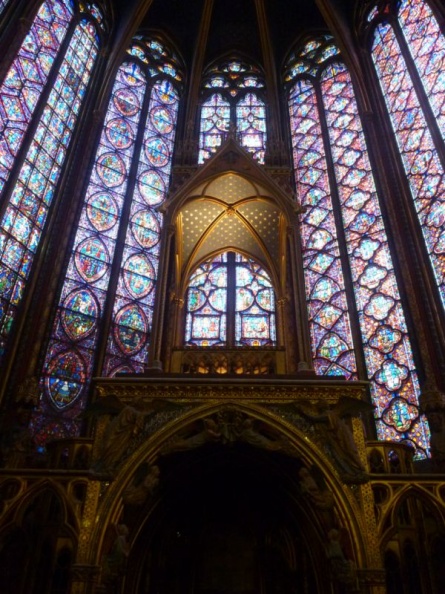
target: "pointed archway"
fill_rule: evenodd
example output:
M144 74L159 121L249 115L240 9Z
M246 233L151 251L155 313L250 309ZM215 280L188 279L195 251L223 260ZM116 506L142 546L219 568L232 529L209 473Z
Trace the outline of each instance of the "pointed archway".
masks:
M120 466L102 498L90 547L91 560L106 567L110 560L115 563L116 542L122 543L119 571L112 575L105 573L102 579L116 582L125 594L155 594L165 592L188 592L195 594L236 594L292 592L286 584L300 587L295 592L344 592L354 579L354 567L365 568L374 561L368 557L369 544L362 510L349 487L342 484L331 464L317 446L300 430L275 413L252 404L230 401L203 405L180 416L151 435ZM116 525L124 529L116 538Z

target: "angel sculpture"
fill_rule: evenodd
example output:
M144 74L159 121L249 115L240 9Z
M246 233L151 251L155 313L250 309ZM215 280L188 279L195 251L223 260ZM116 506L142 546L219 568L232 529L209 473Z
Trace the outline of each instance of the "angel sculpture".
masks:
M154 494L160 483L160 470L158 465L151 465L145 462L140 467L135 474L132 484L127 487L123 493L123 501L125 505L134 505L138 506L143 504L150 496Z
M321 433L325 439L327 447L335 462L342 478L347 483L358 483L367 481L367 472L360 458L350 425L346 417L358 416L362 413L369 413L375 408L372 404L346 396L341 396L333 408L327 408L317 415L312 414L300 405L294 405L300 414L312 423L320 424Z
M113 416L106 427L98 459L94 469L99 472L112 472L121 458L128 450L133 442L142 432L149 418L160 411L180 406L166 400L156 399L148 403L138 399L131 405L125 404L112 394L97 401L86 410L85 416L96 416L109 415Z
M191 450L200 447L209 442L221 442L222 435L220 426L218 424L212 417L203 418L203 425L202 430L188 437L181 437L165 445L161 452L162 455L166 455L174 452Z

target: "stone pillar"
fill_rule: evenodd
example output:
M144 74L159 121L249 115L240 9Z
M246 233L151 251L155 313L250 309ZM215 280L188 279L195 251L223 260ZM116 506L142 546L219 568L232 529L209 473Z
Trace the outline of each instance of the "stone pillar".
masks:
M386 594L386 575L384 569L357 569L357 575L359 587L359 592L369 594Z
M70 594L93 594L100 592L96 588L100 577L101 567L96 565L82 564L74 564L71 571L72 572Z
M427 380L420 396L420 411L426 415L429 425L431 433L430 443L432 459L432 468L440 472L445 472L445 394L440 391L433 383Z

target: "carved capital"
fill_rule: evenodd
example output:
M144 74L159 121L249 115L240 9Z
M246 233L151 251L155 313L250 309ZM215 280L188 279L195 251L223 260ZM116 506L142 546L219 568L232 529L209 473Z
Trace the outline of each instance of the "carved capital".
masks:
M419 400L421 412L427 414L430 412L442 411L445 412L445 394L439 390L435 384L427 380L422 390Z
M281 298L277 300L277 304L279 308L280 309L284 309L287 303L288 303L288 299L286 298Z
M82 564L74 564L71 569L72 579L73 582L88 583L93 583L97 581L101 571L101 566L96 565Z
M357 569L356 572L359 583L364 586L376 586L380 587L385 585L386 581L386 573L384 569L378 569L371 568L367 569Z
M185 303L184 299L178 296L174 295L173 296L173 301L178 308L181 309L183 308Z
M103 110L99 109L97 109L93 111L93 124L96 125L102 122L104 115Z

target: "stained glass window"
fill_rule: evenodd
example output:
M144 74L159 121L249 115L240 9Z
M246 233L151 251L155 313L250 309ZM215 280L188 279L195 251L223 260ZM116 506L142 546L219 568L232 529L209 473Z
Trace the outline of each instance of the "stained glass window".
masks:
M363 352L375 413L378 437L384 440L402 441L415 445L419 457L425 456L428 450L429 433L425 421L419 414L419 384L386 232L362 127L350 77L344 65L337 61L336 52L324 52L326 41L311 52L313 63L310 67L316 78L307 79L306 71L297 73L297 79L291 88L289 98L296 178L299 196L307 211L302 215L301 228L305 275L314 359L317 372L333 374L342 367L320 366L320 342L333 334L353 360L354 347L348 321L354 316L362 337L359 352ZM345 248L348 266L339 260L341 243ZM352 293L344 284L345 275L352 280ZM354 309L348 313L346 297L354 303ZM342 318L341 334L335 327ZM349 377L358 377L353 367Z
M247 93L236 105L236 123L242 146L248 150L259 163L264 163L265 153L266 128L265 109L263 101L259 99L257 95L253 93Z
M442 300L445 305L445 191L444 164L436 144L441 137L445 139L445 76L443 65L445 58L445 41L435 17L426 2L419 0L403 0L395 13L385 12L385 20L375 27L372 46L372 56L399 148L413 200ZM414 66L418 76L412 78L409 66ZM440 147L443 154L443 142ZM428 101L422 100L425 95Z
M231 129L235 131L239 142L259 163L264 164L266 143L266 112L264 100L261 95L264 85L260 72L255 68L236 60L232 60L210 70L204 77L204 97L201 110L199 145L200 150L198 162L202 163L215 152Z
M0 0L0 15L1 13L9 2L9 0Z
M312 82L303 79L297 81L290 91L289 103L295 174L298 194L302 204L307 209L301 221L301 234L304 263L304 269L314 365L317 373L331 375L343 375L349 379L357 377L357 370L352 339L344 278L341 263L326 160L317 101L316 91Z
M202 105L201 114L200 143L199 163L202 163L214 153L221 144L225 133L229 132L230 122L230 103L223 98L221 94L214 94Z
M88 388L94 370L110 375L123 371L142 371L149 343L159 256L159 240L163 217L156 209L164 200L169 179L179 95L172 81L158 65L160 43L156 41L153 60L149 44L140 40L138 47L145 52L142 61L131 47L129 58L119 68L111 95L66 274L61 292L52 334L46 353L42 376L43 398L33 426L36 439L44 442L49 434L61 436L74 435L79 431L78 415L85 405ZM100 343L104 343L104 356L98 361L97 354Z
M187 306L186 325L186 344L201 346L225 346L227 341L227 259L226 253L198 267L190 279L186 302Z
M0 322L0 351L3 352L21 300L42 235L72 135L98 52L98 40L94 22L84 16L71 31L63 56L57 56L73 16L73 9L70 2L50 1L43 3L0 89L0 115L2 128L0 170L0 188L7 207L0 221L0 283L1 299ZM30 123L35 123L35 134L25 150L20 150ZM43 100L42 94L49 79L52 85L48 96ZM12 170L16 174L8 184Z
M268 273L252 260L229 251L204 263L195 270L190 279L186 297L186 330L185 337L186 345L193 345L203 347L228 346L272 346L276 345L275 295Z

